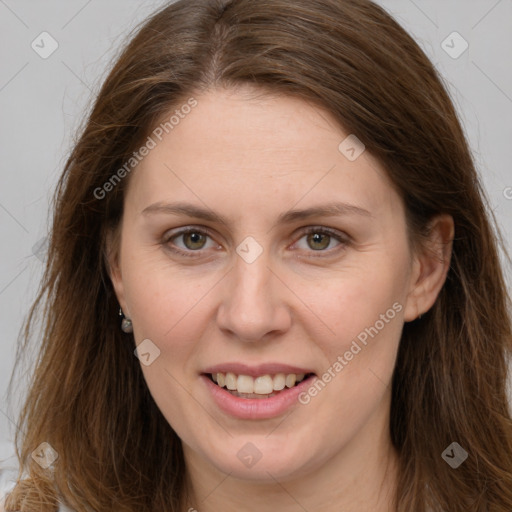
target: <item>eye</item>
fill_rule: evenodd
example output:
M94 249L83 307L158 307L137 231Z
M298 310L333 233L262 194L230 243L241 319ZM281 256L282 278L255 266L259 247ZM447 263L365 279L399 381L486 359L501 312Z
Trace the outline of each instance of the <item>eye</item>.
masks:
M326 252L330 253L337 248L346 246L348 243L348 236L337 232L328 228L320 227L308 227L303 233L303 235L296 244L297 245L302 239L306 239L306 246L305 250L311 249L314 252ZM339 243L333 248L327 250L334 240Z
M204 249L207 249L206 244L208 238L211 238L209 232L199 228L189 227L178 232L172 233L164 238L163 243L173 252L184 256L188 256L192 257L196 256L193 252L199 252ZM181 247L174 242L181 239L183 242L183 247ZM212 247L217 247L214 243Z
M172 232L165 236L162 242L169 250L181 256L192 257L199 257L204 249L221 247L212 241L212 243L208 248L207 243L208 239L212 239L212 234L204 228L198 228L191 226L176 232ZM309 227L302 231L302 237L293 245L298 245L302 239L306 239L306 247L299 247L299 249L309 252L325 253L329 254L347 246L349 242L349 237L340 232L323 227ZM331 246L333 241L338 241L337 245L333 248L326 250ZM175 242L182 239L182 245Z

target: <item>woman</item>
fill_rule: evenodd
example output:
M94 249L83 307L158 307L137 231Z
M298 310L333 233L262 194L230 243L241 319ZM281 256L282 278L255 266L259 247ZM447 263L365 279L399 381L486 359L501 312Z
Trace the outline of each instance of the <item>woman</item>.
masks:
M411 37L381 8L367 0L183 0L167 6L148 20L129 44L107 78L59 183L44 287L27 325L27 339L45 297L45 330L33 383L20 419L20 480L8 498L5 510L56 510L59 502L71 510L128 511L308 510L313 511L512 511L512 425L505 387L512 340L508 298L498 255L498 244L468 145L451 102L433 66Z

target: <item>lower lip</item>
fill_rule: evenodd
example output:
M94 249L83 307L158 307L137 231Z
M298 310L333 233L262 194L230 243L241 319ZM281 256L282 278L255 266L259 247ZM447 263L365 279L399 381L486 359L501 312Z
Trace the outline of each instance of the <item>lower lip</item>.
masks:
M220 387L216 384L206 375L201 375L201 378L207 387L215 402L221 410L230 415L242 419L268 419L276 417L282 414L295 404L299 404L298 396L310 386L315 376L311 376L292 388L286 388L273 397L265 398L247 399L234 396L224 388Z

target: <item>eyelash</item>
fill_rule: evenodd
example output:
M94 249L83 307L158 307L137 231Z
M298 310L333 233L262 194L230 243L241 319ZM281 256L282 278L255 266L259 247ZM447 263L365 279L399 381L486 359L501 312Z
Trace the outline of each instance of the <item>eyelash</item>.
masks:
M170 242L179 237L190 233L194 233L207 236L213 239L213 234L207 229L202 227L198 228L191 226L176 232L172 233L162 239L162 244L166 246L172 252L181 256L195 258L200 257L196 254L201 252L204 249L183 251L175 246L171 247ZM347 246L350 240L348 235L336 231L329 228L323 227L310 226L304 229L297 241L301 240L305 236L311 234L318 234L327 235L337 240L341 244L337 247L329 250L310 251L327 254L331 256L333 252L337 252ZM323 255L311 256L312 257L323 257Z

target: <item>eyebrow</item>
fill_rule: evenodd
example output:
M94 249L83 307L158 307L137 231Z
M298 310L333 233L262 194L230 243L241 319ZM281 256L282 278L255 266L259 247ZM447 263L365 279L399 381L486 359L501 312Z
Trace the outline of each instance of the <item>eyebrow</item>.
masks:
M308 219L314 217L335 217L353 215L372 218L373 216L368 210L352 204L336 202L332 202L324 205L301 209L290 210L281 214L278 218L277 224L290 224L296 221ZM212 210L184 202L167 203L157 202L147 207L142 211L142 215L157 214L168 214L186 216L196 218L207 221L229 225L229 219L222 215Z

